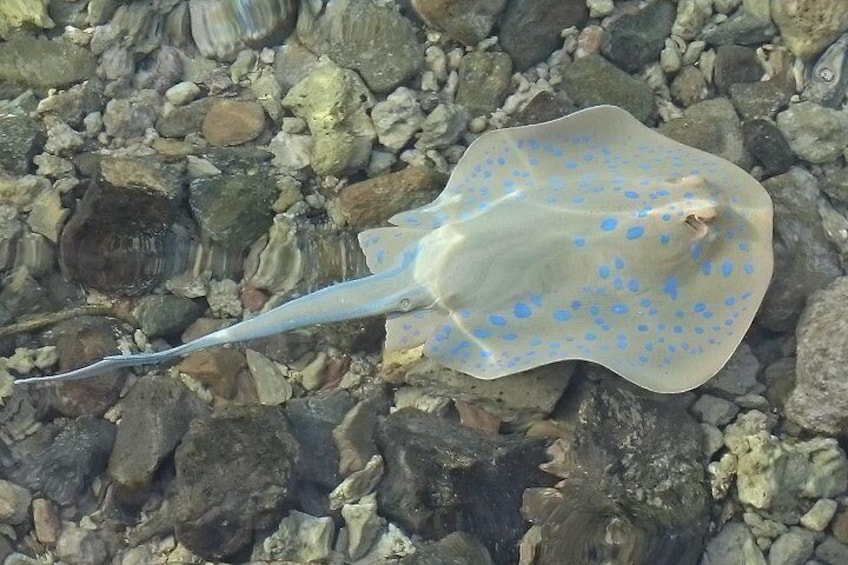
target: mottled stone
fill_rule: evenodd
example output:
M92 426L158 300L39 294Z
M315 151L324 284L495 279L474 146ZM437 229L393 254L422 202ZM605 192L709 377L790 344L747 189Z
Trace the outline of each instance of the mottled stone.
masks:
M843 330L848 293L848 277L841 277L824 289L812 294L798 324L797 333L797 354L796 385L786 403L786 415L794 422L806 428L832 435L848 434L848 361L845 356L848 351L848 339Z
M119 484L132 489L137 489L149 484L163 460L171 454L187 429L190 421L208 410L194 394L178 381L158 376L147 376L138 380L124 399L122 415L108 466L109 476Z
M358 230L380 224L395 214L428 202L442 189L447 177L425 166L410 166L395 173L391 173L349 185L343 189L339 196L336 209L347 224Z
M320 13L312 13L311 4L306 4L300 12L297 24L298 37L305 46L319 55L327 55L340 66L357 71L368 86L376 92L388 92L395 89L417 73L423 65L423 48L418 42L415 29L410 22L391 7L379 5L371 0L336 0L320 7Z
M712 0L679 0L677 8L677 14L671 31L675 35L687 40L693 40L698 36L711 15L712 11Z
M510 57L504 53L480 52L472 52L463 57L459 67L459 79L456 102L466 108L472 117L489 114L495 110L503 103L511 83L512 69L512 63Z
M658 130L665 135L684 144L703 150L728 160L747 170L751 163L751 157L745 150L740 121L730 101L723 97L704 101L687 108L682 117L674 119L660 126Z
M25 521L29 515L30 505L33 499L27 489L9 481L4 480L0 480L0 521L5 524L18 525Z
M273 215L271 207L277 196L276 183L272 176L263 173L249 174L219 175L215 177L194 179L189 186L189 205L202 230L213 240L228 248L235 249L245 248L271 226Z
M643 123L648 121L654 114L655 106L653 93L647 84L619 69L599 55L591 55L574 61L563 70L563 81L559 86L570 100L581 107L609 104L622 107Z
M507 2L502 0L412 0L411 4L416 13L430 26L444 32L450 37L468 45L474 45L488 37L496 19L503 10Z
M143 137L148 129L153 127L158 116L161 105L160 95L155 90L142 90L136 92L129 98L113 99L107 103L103 117L103 122L106 132L109 136L124 139L138 138Z
M33 492L39 492L61 506L75 504L91 485L92 480L104 471L115 437L115 426L99 418L88 416L84 416L70 422L52 441L47 447L23 461L21 465L10 470L10 475L13 480Z
M717 47L714 65L714 82L720 93L726 95L729 91L730 86L737 83L757 83L763 77L764 71L755 51L750 48L742 46L726 45Z
M716 536L711 539L706 546L701 565L739 565L741 558L743 563L751 565L765 565L767 561L758 547L749 529L742 522L728 522L721 529Z
M702 72L694 66L689 65L682 68L672 81L669 87L672 100L685 108L691 106L708 98L710 92L705 78Z
M588 17L588 9L584 0L513 0L509 4L501 19L499 36L500 42L506 52L510 54L517 70L522 71L533 65L546 59L553 51L561 46L560 31L572 26L582 27Z
M769 549L769 565L800 565L804 563L812 556L815 543L815 535L811 531L796 527L792 527L789 531L783 534L775 540Z
M768 119L773 119L777 112L785 108L789 101L789 92L782 88L774 81L759 81L761 82L738 83L730 84L728 91L735 108L743 120Z
M239 145L257 138L265 128L265 114L261 105L255 101L218 99L211 106L203 119L201 130L205 139L213 146L226 146Z
M802 102L792 105L786 110L777 115L777 125L785 136L794 152L802 159L815 163L825 163L833 161L840 157L848 145L848 113L831 108L821 106L813 102Z
M23 175L29 172L32 165L32 158L41 151L41 145L45 139L45 131L39 122L23 114L10 114L0 114L0 167L7 172L16 175Z
M379 142L386 147L394 151L398 151L408 144L415 133L419 130L425 119L425 115L417 98L416 92L405 87L401 87L387 96L386 100L375 103L371 113L371 117Z
M818 54L834 41L840 34L848 30L848 4L842 0L771 0L771 17L779 29L784 42L793 54L802 59L808 59Z
M804 169L793 167L787 173L769 178L762 183L773 199L775 214L774 224L775 272L782 274L774 278L764 300L758 320L765 327L774 331L792 331L809 295L842 275L838 255L825 234L817 208L822 197L818 188L816 178Z
M278 520L280 506L289 493L291 476L300 452L281 408L265 406L228 406L219 412L193 420L175 455L176 477L174 486L176 499L175 534L177 540L196 554L207 559L221 560L246 548L252 541L255 530L266 528Z
M320 175L342 176L365 165L370 157L371 147L376 135L367 111L374 105L373 97L356 73L329 62L316 66L309 75L289 90L281 105L291 110L299 117L306 121L314 139L310 165Z
M67 41L33 37L26 34L16 34L7 41L0 43L0 82L15 83L39 90L46 90L52 88L65 88L94 76L95 66L95 59L90 51Z
M624 13L610 22L605 31L601 52L616 65L628 72L635 72L645 65L658 61L665 39L669 36L675 17L675 6L668 1L660 0L649 4L634 14Z
M532 551L535 556L533 562L546 565L601 562L617 555L627 555L629 563L649 563L659 565L695 565L701 556L701 542L709 524L709 500L701 464L702 438L700 426L687 414L683 403L648 399L615 376L595 385L585 382L569 388L569 401L556 417L569 432L551 447L552 461L542 468L562 479L555 488L531 488L525 491L522 513L533 525L522 542L522 552Z
M174 138L179 137L183 137L189 134L200 132L205 117L211 106L215 103L216 99L212 97L208 97L196 100L185 105L173 108L167 113L157 118L155 124L156 130L161 136Z
M426 151L432 149L443 149L458 142L460 137L466 130L470 116L464 107L457 104L443 103L437 106L426 118L422 125L422 131L415 145L419 150Z
M520 436L498 436L464 428L445 419L410 408L403 408L389 415L381 422L377 436L380 449L386 459L386 474L379 484L377 494L381 514L410 531L429 539L438 538L460 529L479 538L498 562L516 562L516 542L524 526L519 510L523 490L526 486L552 484L552 477L546 477L537 467L544 459L545 442Z

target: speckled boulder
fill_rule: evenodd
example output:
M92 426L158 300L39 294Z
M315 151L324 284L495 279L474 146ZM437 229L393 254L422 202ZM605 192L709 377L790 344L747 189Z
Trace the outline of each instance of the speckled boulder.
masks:
M785 43L792 53L801 58L808 59L818 54L834 41L842 33L848 29L848 3L844 0L771 0L771 18L778 27Z
M794 422L806 428L833 435L843 435L848 433L848 277L842 277L812 296L798 324L797 347L796 384L786 403L786 415Z

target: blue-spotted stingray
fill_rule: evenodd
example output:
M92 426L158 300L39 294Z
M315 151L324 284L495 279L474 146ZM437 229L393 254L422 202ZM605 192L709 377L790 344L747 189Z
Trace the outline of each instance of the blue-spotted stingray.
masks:
M167 361L207 347L247 340L310 325L387 314L387 349L424 347L424 353L446 366L481 379L493 379L560 360L577 359L599 363L640 386L658 392L682 392L704 383L728 361L749 327L768 287L773 267L771 199L759 183L735 164L661 136L618 107L598 106L546 123L491 131L473 142L456 166L443 192L432 203L391 217L392 226L366 230L358 238L373 274L363 279L340 283L291 301L258 316L177 347L160 352L110 356L87 367L56 375L19 380L23 383L87 378L116 368Z

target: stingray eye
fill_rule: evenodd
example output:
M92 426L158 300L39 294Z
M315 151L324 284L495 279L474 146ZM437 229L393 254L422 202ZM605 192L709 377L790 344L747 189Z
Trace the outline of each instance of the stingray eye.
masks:
M408 312L411 308L412 304L410 299L406 298L404 298L400 300L399 305L399 310L403 312Z

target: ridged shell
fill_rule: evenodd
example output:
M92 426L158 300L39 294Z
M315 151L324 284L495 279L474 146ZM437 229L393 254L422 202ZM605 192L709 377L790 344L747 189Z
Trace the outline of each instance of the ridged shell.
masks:
M293 29L296 22L297 4L295 0L190 0L189 7L192 36L201 53L207 57L223 60L232 59L238 51L246 47L260 48L283 40Z

